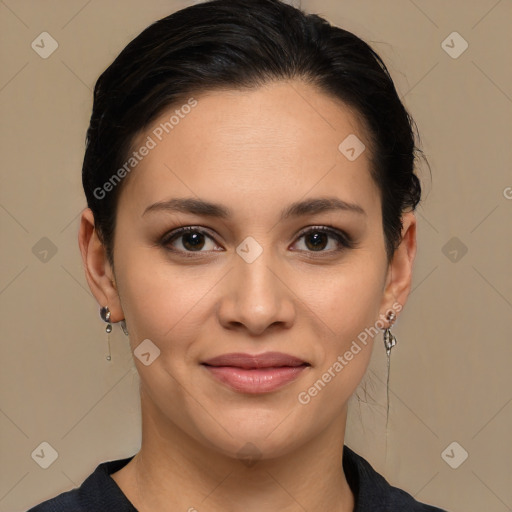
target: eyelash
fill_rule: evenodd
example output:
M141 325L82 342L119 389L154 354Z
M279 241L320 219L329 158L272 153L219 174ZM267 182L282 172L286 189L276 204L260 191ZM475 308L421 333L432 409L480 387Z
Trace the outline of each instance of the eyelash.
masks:
M303 252L310 253L313 257L317 257L317 255L337 253L345 250L354 248L356 244L348 235L336 229L325 226L312 226L300 232L297 237L297 241L306 235L319 232L326 233L336 240L341 246L341 248L327 251L323 250L319 251L298 250L298 252ZM169 247L169 244L177 239L181 236L187 233L197 233L205 235L216 243L212 236L206 231L197 227L191 226L187 226L179 228L168 233L162 238L160 244L168 251L182 255L185 257L195 257L199 254L211 251L184 251Z

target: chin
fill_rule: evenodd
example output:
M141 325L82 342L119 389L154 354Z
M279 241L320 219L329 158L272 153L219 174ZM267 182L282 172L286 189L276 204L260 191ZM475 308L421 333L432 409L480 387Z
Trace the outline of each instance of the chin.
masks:
M282 415L271 421L263 422L250 417L246 414L244 419L240 419L236 424L226 420L220 423L227 429L225 430L218 425L216 429L207 431L198 426L203 443L207 448L212 449L228 457L244 460L271 459L286 455L299 443L296 437L297 430L290 422L285 426L281 423L283 419ZM275 428L281 424L280 428Z

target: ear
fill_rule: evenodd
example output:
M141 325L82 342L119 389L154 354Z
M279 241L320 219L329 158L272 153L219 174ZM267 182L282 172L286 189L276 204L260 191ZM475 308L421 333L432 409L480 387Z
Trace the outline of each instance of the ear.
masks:
M381 305L381 317L382 319L391 308L398 313L402 309L406 302L411 289L412 279L412 270L417 248L416 235L416 218L413 212L407 212L402 215L402 240L391 261L388 268L388 273ZM391 307L398 302L399 306Z
M96 231L93 212L89 207L82 211L78 239L80 249L86 278L89 286L100 306L108 306L111 313L111 322L116 323L123 319L124 315L122 310L116 285L114 279L114 273L108 260L104 246L100 240Z

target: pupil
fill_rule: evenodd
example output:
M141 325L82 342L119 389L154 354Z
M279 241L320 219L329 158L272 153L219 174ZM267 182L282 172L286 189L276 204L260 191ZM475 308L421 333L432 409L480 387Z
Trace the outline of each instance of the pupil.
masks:
M317 232L313 234L312 234L307 237L307 241L308 241L314 238L315 240L312 245L313 250L316 250L325 243L325 239L328 236L324 233ZM308 248L311 248L308 243Z
M190 233L192 234L188 234L184 235L183 239L183 243L184 247L193 249L196 248L201 248L204 244L204 240L199 240L201 239L197 238L202 236L202 234L198 233ZM190 243L191 238L192 239L192 243Z

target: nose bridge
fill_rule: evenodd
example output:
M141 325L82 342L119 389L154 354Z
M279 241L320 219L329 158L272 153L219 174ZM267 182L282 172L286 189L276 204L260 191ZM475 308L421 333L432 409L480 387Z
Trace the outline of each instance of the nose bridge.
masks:
M279 278L279 267L277 259L269 247L264 248L254 239L247 237L237 248L237 254L235 254L228 288L224 297L224 305L221 309L221 322L243 324L249 330L255 332L261 332L268 326L279 321L287 325L292 321L293 307L289 291Z
M241 252L244 248L242 244L237 250L238 258L235 258L235 274L238 279L237 294L241 299L245 295L254 297L254 299L260 296L268 296L267 299L273 298L278 291L276 285L276 274L278 271L275 267L276 263L273 257L271 249L267 248L253 259L245 259L244 255L240 256L239 251ZM257 249L251 247L249 242L249 249L248 255Z

